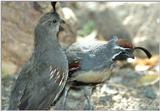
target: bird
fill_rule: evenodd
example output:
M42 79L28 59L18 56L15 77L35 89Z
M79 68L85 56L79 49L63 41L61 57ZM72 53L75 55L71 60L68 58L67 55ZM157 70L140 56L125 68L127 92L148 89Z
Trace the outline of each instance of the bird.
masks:
M116 36L113 36L112 39L107 42L93 41L77 42L73 44L67 49L66 50L66 54L68 59L69 67L69 76L67 82L66 90L64 92L64 98L63 103L64 107L65 107L67 95L68 90L72 87L76 87L74 86L77 85L82 86L80 85L85 83L86 87L83 86L85 91L84 90L89 106L89 110L91 107L90 98L89 94L91 94L91 91L87 91L89 85L93 85L94 86L97 84L103 83L108 79L110 78L112 70L113 70L117 60L118 61L126 60L129 58L135 58L134 53L133 55L134 50L140 49L145 52L148 58L151 58L151 53L146 49L142 47L136 47L132 45L133 44L124 39L120 39ZM74 84L77 83L79 84Z
M61 25L61 21L62 21L58 13L56 12L55 7L56 3L51 2L51 4L53 8L53 11L47 13L41 17L36 27L35 26L34 37L34 49L32 55L29 60L24 66L20 72L19 75L11 92L10 100L9 105L9 110L48 110L50 107L51 103L57 99L65 86L68 76L69 69L68 68L68 61L66 56L58 41L58 37L57 36L59 32L59 29Z
M127 58L133 58L134 60L134 53L133 55L134 50L139 49L143 50L146 54L148 58L152 58L150 57L152 56L148 50L142 47L135 47L130 43L123 39L118 39L118 37L113 37L108 43L96 42L95 41L90 43L86 44L86 46L81 43L76 43L72 45L66 50L66 54L68 59L69 65L69 81L76 81L86 83L99 83L104 81L107 79L106 75L100 74L103 72L109 71L109 70L116 61L121 60L127 60Z

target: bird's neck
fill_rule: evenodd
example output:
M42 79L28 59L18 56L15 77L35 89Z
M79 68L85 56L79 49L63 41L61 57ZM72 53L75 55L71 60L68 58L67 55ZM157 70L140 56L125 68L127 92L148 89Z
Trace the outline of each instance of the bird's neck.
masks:
M57 31L53 31L52 29L52 32L50 28L50 30L44 26L40 24L38 24L35 29L34 34L35 38L34 39L34 51L39 51L39 50L43 52L44 50L48 49L48 50L52 48L53 49L59 48L60 46L57 39L57 33L58 33Z
M103 44L103 45L99 47L95 50L94 49L95 53L96 56L95 57L94 63L95 61L95 67L96 65L97 69L106 68L104 67L109 67L110 65L111 63L112 65L112 59L111 61L112 57L113 51L111 47L113 46L110 44Z
M59 52L60 48L60 47L59 43L57 39L57 35L55 34L56 35L52 34L53 35L49 34L45 34L45 37L44 34L38 34L40 35L36 35L35 38L34 51L33 55L36 61L41 61L46 62L44 61L48 62L45 60L49 60L50 55L51 56L55 56L54 55L55 52ZM47 58L49 59L46 59Z
M103 56L110 55L112 52L112 47L111 49L112 45L110 44L106 44L108 43L104 44L100 46L95 50L97 51L95 51L98 56Z
M34 43L35 47L34 45L35 49L36 50L40 50L38 49L43 50L43 48L47 48L50 47L54 48L59 47L59 45L56 35L47 34L45 35L39 35L35 37L35 45Z

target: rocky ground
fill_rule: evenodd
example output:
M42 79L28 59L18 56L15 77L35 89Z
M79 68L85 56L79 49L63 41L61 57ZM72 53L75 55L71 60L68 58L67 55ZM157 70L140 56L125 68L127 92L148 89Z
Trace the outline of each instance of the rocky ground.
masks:
M147 81L150 81L146 85L146 81L142 71L141 74L143 75L141 75L131 67L126 67L128 68L122 68L114 72L110 79L106 83L97 85L93 91L92 95L91 96L91 101L94 108L94 109L99 110L105 110L103 109L110 110L160 110L160 95L159 86L160 82L158 78L152 80L148 79ZM79 90L75 90L71 89L67 97L67 103L65 108L69 110L70 109L78 110L88 109L85 107L88 107L88 103L86 102L86 98L84 95L83 89ZM7 109L8 105L9 95L10 95L11 87L15 81L15 76L7 76L9 77L2 78L2 109ZM62 96L56 105L56 108L62 108L62 102L64 94ZM153 77L157 75L155 74L154 73ZM51 107L55 109L55 106Z
M159 86L160 82L159 73L158 75L159 70L155 69L155 68L160 66L158 64L153 67L149 66L151 68L146 68L149 70L143 69L140 70L142 71L137 71L140 69L135 69L135 67L146 67L147 65L139 63L135 66L127 63L123 63L123 64L117 66L122 66L114 70L110 79L103 84L100 84L94 87L93 92L91 95L91 101L94 109L99 110L105 110L103 109L110 110L159 110L160 102L160 95ZM83 91L84 86L79 90L71 89L68 95L66 106L65 108L69 110L70 109L76 110L79 109L83 110L84 109L89 109L86 97L84 94L84 89ZM63 98L62 96L59 101L57 103L55 107L58 109L62 108L62 104ZM91 87L88 86L88 91L89 93ZM153 71L152 74L149 72ZM151 59L150 62L152 61L153 62Z
M117 5L116 3L100 2L86 2L85 4L82 2L63 2L61 4L62 10L59 5L59 12L64 18L68 24L64 26L67 30L62 33L60 39L61 44L65 47L71 44L77 40L88 40L92 39L107 40L113 35L118 35L118 37L127 39L127 40L131 41L136 45L145 47L151 51L154 56L150 60L142 59L142 58L130 63L118 64L119 68L115 70L111 78L103 84L98 85L95 87L91 96L91 100L95 109L100 110L108 109L113 110L160 110L159 72L160 62L159 54L160 16L159 11L160 7L160 3L152 3L147 4L143 3L133 3ZM40 16L49 10L50 10L49 3L47 2L37 2L42 7L38 9L36 3L32 2L2 2L2 87L2 109L7 109L9 97L12 85L15 81L17 76L17 72L29 57L31 55L33 47L33 34L34 28ZM68 104L66 104L66 109L85 109L87 106L87 102L82 89L78 91L71 89L69 93L68 100ZM53 108L59 107L58 104L62 105L60 104L62 97ZM141 52L135 55L141 55L140 57L146 58Z

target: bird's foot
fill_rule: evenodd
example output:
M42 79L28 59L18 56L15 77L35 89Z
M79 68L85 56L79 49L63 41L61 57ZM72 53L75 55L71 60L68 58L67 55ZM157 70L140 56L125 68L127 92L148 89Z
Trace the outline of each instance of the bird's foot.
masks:
M85 86L87 87L84 87L84 94L86 98L87 104L85 104L84 110L94 110L94 107L91 102L91 96L93 87L89 86Z
M85 103L84 110L94 110L94 105L92 103L88 103L88 101L86 105Z

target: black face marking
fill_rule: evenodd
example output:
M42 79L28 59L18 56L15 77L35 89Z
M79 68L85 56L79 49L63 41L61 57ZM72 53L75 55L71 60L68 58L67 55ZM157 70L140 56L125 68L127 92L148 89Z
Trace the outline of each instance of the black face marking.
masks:
M133 58L134 59L133 49L127 49L129 48L122 50L121 50L115 54L114 55L112 58L113 61L120 60L126 60L128 58Z

